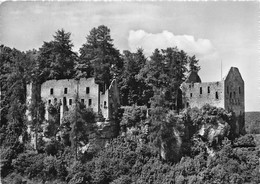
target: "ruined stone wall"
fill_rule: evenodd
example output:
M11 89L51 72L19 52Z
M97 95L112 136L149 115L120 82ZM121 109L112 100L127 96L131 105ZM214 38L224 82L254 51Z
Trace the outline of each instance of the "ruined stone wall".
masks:
M32 99L32 83L28 84L26 86L26 104L28 108L30 106ZM27 113L25 113L28 120L29 121L33 120L32 119L31 115L30 114L29 110L27 107L26 112Z
M110 90L110 93L108 88L104 93L100 92L98 83L96 85L94 78L89 78L87 79L83 78L77 81L73 79L55 80L51 80L44 82L41 86L41 95L42 99L46 104L46 119L48 119L48 113L47 111L48 105L53 104L56 102L62 104L61 109L61 119L65 108L64 106L71 110L75 103L77 97L79 101L85 104L87 108L92 108L94 112L99 113L97 112L102 112L103 117L108 120L109 116L109 94L115 95L119 95L119 93L114 94L114 90ZM113 99L112 102L113 104Z
M196 83L185 83L182 85L183 97L183 105L185 108L189 107L193 108L194 107L202 108L201 107L206 104L209 104L213 106L220 107L224 108L224 84L223 80L218 82L214 82Z
M94 112L98 112L99 110L99 87L97 83L96 85L94 78L89 78L87 79L83 78L79 80L78 89L79 101L85 104L87 108L92 108Z
M61 115L60 117L62 120L64 109L70 109L72 108L76 98L77 94L77 81L72 79L65 79L63 80L51 80L44 82L41 86L41 96L42 100L46 103L46 110L45 117L48 121L49 117L49 114L47 110L49 105L51 104L58 103L62 104L61 111Z
M106 90L105 93L102 93L101 91L100 98L100 110L104 118L109 119L109 90Z
M117 83L117 81L115 78L111 83L109 87L109 119L115 119L115 115L117 114L119 106L120 106L119 91Z

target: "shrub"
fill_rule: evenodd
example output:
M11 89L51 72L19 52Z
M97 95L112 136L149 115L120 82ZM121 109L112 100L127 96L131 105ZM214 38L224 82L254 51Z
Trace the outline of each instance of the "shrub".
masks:
M136 126L140 126L141 121L144 121L146 119L147 107L143 106L137 106L139 107L133 106L131 107L125 107L122 119L120 123L121 126L132 127Z
M127 175L123 175L121 176L113 181L113 182L110 183L112 184L131 184L132 182L131 178Z
M45 152L49 155L53 155L53 156L57 154L58 152L62 150L62 146L59 141L58 141L54 139L50 140L52 141L46 143L45 145L45 149L44 147Z
M234 140L234 144L233 142L234 147L255 147L256 145L255 140L254 142L254 137L252 135L246 134L247 135L238 138Z

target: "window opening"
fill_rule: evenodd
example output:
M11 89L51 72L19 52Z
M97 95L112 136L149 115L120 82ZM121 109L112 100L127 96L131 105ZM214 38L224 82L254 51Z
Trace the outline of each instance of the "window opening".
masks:
M67 102L66 97L63 97L63 105L67 105Z
M230 92L230 98L232 98L232 92Z
M218 94L218 92L215 93L215 98L218 99L219 99Z
M67 88L64 88L64 94L67 94Z
M50 94L53 95L53 88L50 89Z
M210 93L210 87L208 85L208 93Z
M91 106L92 104L92 99L89 99L88 103L89 101L88 105Z
M72 105L72 99L69 99L69 105Z
M81 103L85 104L84 103L84 99L81 99Z
M51 104L51 100L49 100L48 103Z
M200 87L200 94L202 94L202 87Z
M105 100L104 102L104 106L106 109L107 104Z
M90 88L88 87L86 87L86 94L89 94Z
M186 106L187 107L189 107L189 103L187 101Z
M192 93L190 93L190 97L192 97Z

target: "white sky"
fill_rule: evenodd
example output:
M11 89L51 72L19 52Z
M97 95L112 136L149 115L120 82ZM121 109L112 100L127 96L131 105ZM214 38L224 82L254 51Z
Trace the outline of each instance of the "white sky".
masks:
M91 29L100 25L105 25L111 29L111 35L114 40L114 45L121 51L126 50L136 51L136 47L142 47L148 56L156 48L164 48L177 46L190 54L195 54L200 61L201 69L199 73L203 82L214 81L220 80L221 76L221 59L223 67L223 78L227 73L231 66L238 67L245 82L246 97L246 111L260 111L260 66L258 48L258 24L259 2L183 2L74 2L37 2L5 2L0 5L0 43L24 51L35 48L38 49L43 43L43 41L50 41L57 30L63 28L68 32L72 33L71 39L74 45L74 50L77 51L86 41L86 37Z

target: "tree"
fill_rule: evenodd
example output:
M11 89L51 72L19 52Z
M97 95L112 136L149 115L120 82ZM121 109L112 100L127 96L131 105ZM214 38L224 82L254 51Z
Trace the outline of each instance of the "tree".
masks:
M25 105L26 97L26 90L25 86L26 82L26 59L25 54L15 49L11 49L2 45L1 47L1 51L0 55L1 59L1 76L0 74L1 82L1 128L3 132L6 136L0 137L7 141L10 145L14 144L13 140L14 141L18 141L19 136L25 133L25 120L24 115L26 107Z
M76 104L73 110L67 112L64 116L62 124L63 128L62 130L62 134L69 134L71 145L75 152L76 159L77 159L78 149L79 146L83 146L87 144L89 141L91 137L95 132L96 127L95 120L96 116L92 109L87 108L82 104L78 102L76 102Z
M0 47L0 66L1 70L0 75L0 111L1 118L0 129L0 134L1 150L4 150L1 156L2 161L3 159L3 164L1 164L1 170L4 169L3 175L8 174L12 168L11 165L12 159L14 159L17 155L23 151L24 147L23 143L24 143L26 135L26 121L24 116L26 108L25 102L26 98L26 91L25 87L26 81L26 66L27 62L26 58L25 53L19 51L15 49L11 49L2 45Z
M119 86L121 93L121 99L122 105L131 105L135 104L140 105L148 105L149 100L152 95L151 94L151 89L147 86L142 78L137 77L140 71L144 66L146 62L147 59L144 54L142 49L138 49L136 53L132 53L129 51L124 51L124 65L122 74L120 77L119 82Z
M184 51L180 51L176 48L167 48L160 51L157 48L154 52L150 60L148 60L143 68L140 72L138 78L140 79L144 79L146 85L152 87L154 95L151 99L153 107L159 106L170 109L178 110L181 108L181 104L179 100L181 96L180 91L180 85L184 82L185 78L185 72L187 71L187 67L188 59L187 55Z
M77 55L72 50L73 44L72 44L70 39L71 33L67 32L66 33L64 29L61 29L56 32L54 36L54 40L53 40L49 42L45 42L39 50L39 56L37 60L37 69L39 73L40 80L40 84L41 83L47 80L54 79L63 79L67 78L69 79L73 77L75 71L74 70L75 61L77 60Z
M113 44L113 40L110 35L110 29L103 25L102 25L97 28L93 28L90 33L87 37L87 41L80 49L80 56L76 68L78 70L76 74L76 78L87 77L85 78L91 77L95 77L96 82L102 86L102 87L106 86L108 87L114 75L117 75L120 71L122 67L122 59L121 61L119 50L116 49Z
M189 72L193 71L197 73L200 69L200 66L198 64L199 60L196 59L195 55L191 56L193 57L188 57L189 68Z

